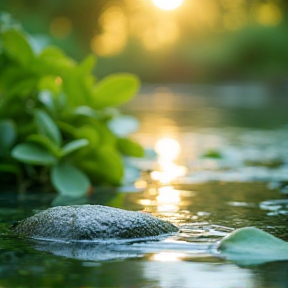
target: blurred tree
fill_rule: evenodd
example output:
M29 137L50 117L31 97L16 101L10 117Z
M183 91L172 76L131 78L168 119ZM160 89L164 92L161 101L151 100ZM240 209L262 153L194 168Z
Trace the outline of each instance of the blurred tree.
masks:
M9 12L24 23L25 28L33 34L49 34L51 42L61 46L68 54L77 59L81 59L88 53L92 51L99 56L99 60L97 74L102 77L112 72L124 71L137 73L144 81L157 82L183 82L245 79L278 81L287 77L288 43L287 31L288 25L288 3L284 0L208 0L194 1L186 0L179 8L169 11L162 10L154 5L153 0L52 0L11 0L0 2L0 9Z

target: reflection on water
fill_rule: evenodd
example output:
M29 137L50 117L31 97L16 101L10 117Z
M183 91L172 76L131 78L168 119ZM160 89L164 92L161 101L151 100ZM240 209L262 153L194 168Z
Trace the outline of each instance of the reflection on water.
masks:
M151 265L146 264L144 267L144 275L149 279L156 280L159 286L157 287L201 287L218 288L227 287L254 288L254 277L253 272L245 269L240 270L231 265L221 265L214 263L209 264L204 266L202 263L176 262L166 262L164 266L156 262L152 262Z
M178 141L174 139L170 138L162 138L158 140L155 145L155 150L156 152L159 156L160 160L173 161L177 159L178 158L181 151L181 147Z
M152 254L149 258L149 260L155 261L170 262L175 262L182 261L185 256L185 253L166 252L159 252L161 253Z
M159 167L158 171L153 171L151 174L152 179L158 181L162 184L169 184L179 177L184 176L187 170L186 166L178 165L176 162L180 155L181 149L180 143L176 140L171 138L160 138L155 145L155 150L159 157L158 158L157 163Z
M158 196L156 197L157 201L157 208L158 212L165 212L169 211L172 212L176 212L180 209L179 205L181 201L180 193L181 192L172 188L174 187L168 186L166 187L162 187L158 189Z

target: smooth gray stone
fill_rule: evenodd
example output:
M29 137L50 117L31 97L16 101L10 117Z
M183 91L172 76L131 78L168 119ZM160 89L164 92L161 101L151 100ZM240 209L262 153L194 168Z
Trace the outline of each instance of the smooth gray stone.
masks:
M121 209L97 205L75 205L71 206L60 206L48 209L24 220L15 228L15 232L28 238L52 240L65 241L120 239L129 239L151 237L179 231L177 227L170 223L157 218L143 212L128 211Z

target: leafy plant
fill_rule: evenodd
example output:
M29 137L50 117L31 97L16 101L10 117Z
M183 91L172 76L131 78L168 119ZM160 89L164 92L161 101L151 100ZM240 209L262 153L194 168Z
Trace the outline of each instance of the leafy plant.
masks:
M139 86L139 81L136 76L125 73L111 75L97 82L91 71L95 64L95 56L89 56L79 64L68 57L56 47L47 47L37 54L33 49L28 36L19 25L15 24L6 13L0 16L0 156L0 174L7 173L16 175L19 181L28 180L33 183L47 183L51 182L55 189L64 195L79 196L86 193L90 185L119 185L123 177L123 156L130 156L139 157L143 155L142 147L129 138L113 131L111 123L121 117L116 107L128 101L137 93Z

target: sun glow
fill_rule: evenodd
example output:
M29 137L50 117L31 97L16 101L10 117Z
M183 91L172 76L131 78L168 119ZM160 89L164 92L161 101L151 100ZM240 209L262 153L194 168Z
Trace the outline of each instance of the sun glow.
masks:
M176 139L168 138L161 138L156 142L155 146L155 150L158 155L158 161L159 171L153 171L151 174L152 179L158 181L163 184L168 184L172 182L179 177L186 175L187 169L185 166L179 165L175 162L179 156L181 151L181 147L179 143Z
M152 0L154 4L154 5L163 10L170 11L168 10L173 10L181 6L184 0Z

